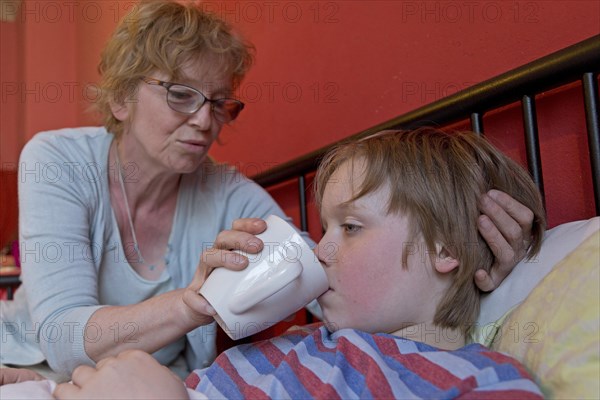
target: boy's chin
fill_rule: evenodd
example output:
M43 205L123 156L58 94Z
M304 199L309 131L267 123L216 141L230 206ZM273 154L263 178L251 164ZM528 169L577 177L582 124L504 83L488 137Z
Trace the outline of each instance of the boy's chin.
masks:
M327 300L328 294L331 290L326 292L317 299L317 301L321 309L323 318L322 319L325 326L329 332L334 332L341 329L349 327L343 324L340 320L338 314L338 318L335 318L335 307L333 307L331 303L328 304Z

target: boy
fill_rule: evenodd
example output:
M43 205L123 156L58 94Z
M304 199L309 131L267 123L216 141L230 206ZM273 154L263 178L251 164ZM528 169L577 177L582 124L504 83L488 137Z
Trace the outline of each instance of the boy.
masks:
M176 377L146 354L134 351L100 362L96 368L80 367L73 375L73 385L59 385L54 395L62 399L94 397L183 398L187 396L215 398L370 398L452 398L457 397L496 398L500 397L543 398L539 390L515 360L476 344L465 346L466 336L478 313L479 293L472 279L475 269L490 266L494 255L477 232L477 198L491 188L504 191L532 210L535 215L529 257L535 255L540 248L545 222L540 196L527 173L481 138L469 133L448 134L432 129L422 129L411 132L383 132L336 148L323 161L316 175L315 192L325 232L317 248L318 258L323 263L331 288L319 298L326 324L293 330L275 339L233 348L220 355L211 367L193 372L186 381L188 394Z

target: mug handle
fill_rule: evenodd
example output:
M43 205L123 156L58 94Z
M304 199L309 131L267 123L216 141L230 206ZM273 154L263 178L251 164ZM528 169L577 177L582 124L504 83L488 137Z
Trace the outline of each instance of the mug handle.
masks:
M303 268L299 261L289 262L283 259L276 268L271 269L266 277L262 281L255 285L250 289L238 294L230 301L229 306L230 311L235 314L242 314L259 303L278 292L295 280L302 272Z

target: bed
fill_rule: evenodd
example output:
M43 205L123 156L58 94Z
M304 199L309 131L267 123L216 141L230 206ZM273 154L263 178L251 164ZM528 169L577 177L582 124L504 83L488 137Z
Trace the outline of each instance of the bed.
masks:
M541 254L530 262L521 262L499 288L483 297L481 313L474 330L473 339L518 358L535 377L547 397L554 398L600 398L600 278L598 274L600 266L600 140L598 86L598 74L600 70L600 36L595 36L574 45L358 133L351 138L360 138L385 129L411 129L423 126L433 126L451 129L468 129L485 136L487 120L494 121L499 113L520 114L523 134L522 139L512 134L507 139L496 136L489 139L502 148L502 141L521 142L523 157L520 161L526 165L544 198L552 229L546 233ZM543 154L540 136L537 102L552 98L552 102L574 97L580 100L584 113L575 112L577 118L583 117L577 140L589 157L579 163L584 166L564 199L553 198L546 180L556 180L552 170L545 174L541 166L551 167L558 161ZM316 238L321 237L318 217L311 198L310 182L321 157L336 143L332 144L253 176L254 180L269 190L289 214L295 215L299 226ZM560 213L575 204L575 198L586 204L574 222ZM290 193L296 193L297 199L290 203ZM262 336L278 333L276 329Z

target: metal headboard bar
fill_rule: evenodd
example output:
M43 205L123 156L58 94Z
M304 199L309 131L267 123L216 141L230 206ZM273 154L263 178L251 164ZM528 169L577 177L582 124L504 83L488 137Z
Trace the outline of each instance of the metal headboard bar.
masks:
M306 198L306 192L305 177L306 176L302 175L298 177L298 182L300 210L300 227L303 231L307 231L308 229L307 211L306 206L307 205Z
M594 186L595 205L596 215L600 215L600 144L599 109L597 75L590 73L585 73L582 78L582 82L584 94L584 98L587 130L588 132L588 144L589 148L592 173L592 178Z
M480 134L478 135L483 135L483 114L478 112L473 112L470 117L471 125L471 130L475 133Z
M1 282L0 287L5 287L6 289L6 299L8 300L12 300L14 296L15 287L17 287L20 283L20 277L18 276L9 275L7 276L1 276L0 278L2 278L0 284Z
M535 96L524 95L521 101L523 117L523 122L525 138L526 151L528 167L533 180L541 194L545 205L545 197L543 181L539 139L535 101Z
M384 129L410 129L425 125L447 125L471 117L472 130L483 133L482 116L487 111L496 109L522 99L524 92L531 96L580 80L584 74L591 74L590 81L600 70L600 34L578 43L466 89L353 135L350 139L360 138ZM315 170L321 157L336 144L332 144L251 177L259 184L266 187L293 179ZM598 214L600 199L599 181L600 177L600 141L596 140L598 136L597 88L592 87L595 82L587 83L592 96L596 96L595 100L587 96L585 102L595 103L586 107L588 118L588 132L592 162L596 207ZM539 153L528 157L528 162L532 158L539 157ZM528 112L531 116L535 116L534 112ZM534 144L532 152L536 152Z

